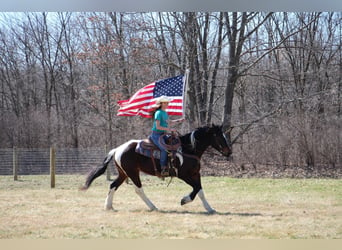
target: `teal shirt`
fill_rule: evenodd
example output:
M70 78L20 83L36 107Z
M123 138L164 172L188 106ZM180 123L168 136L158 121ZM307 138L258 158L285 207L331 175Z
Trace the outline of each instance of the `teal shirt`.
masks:
M166 132L162 130L158 130L156 127L156 120L159 120L160 122L160 126L165 127L167 128L168 126L167 119L168 121L168 115L166 111L160 109L156 111L154 115L154 119L153 124L152 131L161 132Z

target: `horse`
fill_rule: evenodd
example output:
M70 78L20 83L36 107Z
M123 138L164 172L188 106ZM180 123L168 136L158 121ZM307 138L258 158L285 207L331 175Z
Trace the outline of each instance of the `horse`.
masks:
M178 160L177 169L177 177L182 180L193 188L192 192L185 196L181 200L181 206L193 201L198 193L204 207L209 214L217 212L209 205L206 199L201 185L200 164L200 158L210 145L224 156L228 158L232 153L232 145L230 141L230 130L225 134L222 130L222 126L212 125L198 128L189 133L179 136L181 143L181 160ZM111 150L103 161L103 166L94 169L87 175L85 183L81 190L87 190L95 179L104 173L109 163L113 159L118 171L118 176L110 185L109 191L105 203L105 210L113 210L113 198L114 194L123 182L129 177L135 186L135 191L146 204L151 211L158 210L156 206L148 199L144 192L140 178L140 171L153 176L158 176L158 172L155 167L160 170L160 165L158 160L153 160L149 157L139 154L135 150L136 146L142 140L131 140Z

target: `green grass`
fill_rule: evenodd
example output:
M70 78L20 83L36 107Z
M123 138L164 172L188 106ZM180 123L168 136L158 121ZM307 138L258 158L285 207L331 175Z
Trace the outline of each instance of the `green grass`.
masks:
M217 214L211 215L206 214L198 196L192 203L180 207L180 199L191 191L191 187L175 178L168 188L166 182L154 177L142 176L145 193L160 210L155 212L150 212L145 204L135 193L132 185L124 183L115 194L113 204L115 211L104 211L103 207L109 184L103 176L97 179L86 193L77 190L84 181L84 176L56 176L56 188L49 189L49 176L20 176L18 181L14 181L12 176L0 176L0 239L80 239L84 238L115 239L168 239L172 238L183 239L249 239L333 239L342 239L342 181L333 179L234 179L226 177L202 177L202 185L207 199L211 206L217 210Z

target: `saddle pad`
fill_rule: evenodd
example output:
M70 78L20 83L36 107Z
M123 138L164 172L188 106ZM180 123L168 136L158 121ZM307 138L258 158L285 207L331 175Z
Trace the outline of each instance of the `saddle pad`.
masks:
M151 157L152 151L148 149L143 148L141 145L143 142L144 141L140 141L137 145L135 149L135 152L145 156L147 157ZM156 159L160 159L160 150L153 150L153 157Z

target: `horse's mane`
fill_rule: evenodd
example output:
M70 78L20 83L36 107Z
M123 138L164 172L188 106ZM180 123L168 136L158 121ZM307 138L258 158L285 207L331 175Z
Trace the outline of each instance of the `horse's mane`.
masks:
M221 131L222 127L218 125L212 124L212 126L208 126L208 125L200 127L198 127L190 132L189 132L185 134L180 136L181 137L185 137L183 138L190 137L190 135L194 132L199 131L197 132L207 133L211 131L216 131L214 132Z
M197 137L196 136L195 139L199 140L198 136L204 135L210 133L211 131L214 132L214 131L216 132L219 130L221 130L221 127L217 125L212 124L212 126L211 127L206 125L206 126L199 127L193 130L192 131L180 136L179 137L182 143L182 146L183 150L193 152L193 147L191 143L191 134L195 132Z

